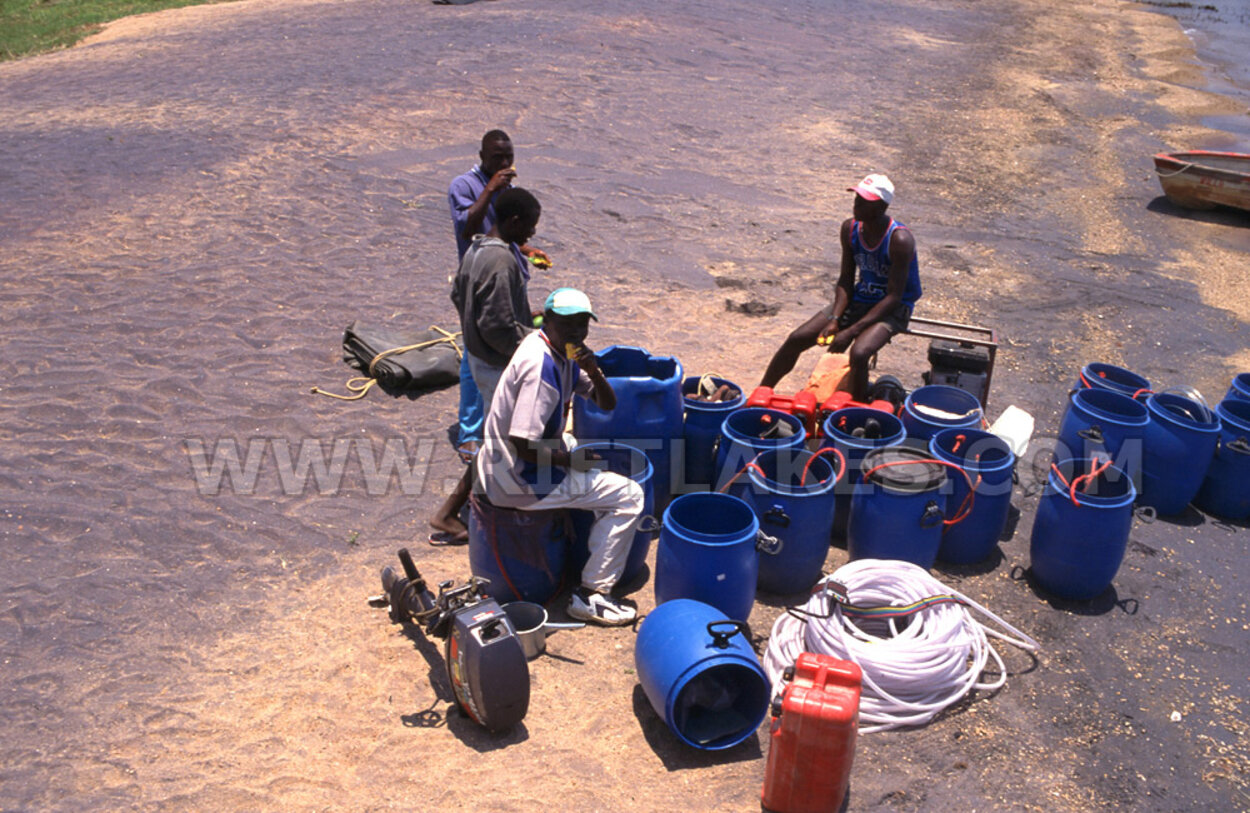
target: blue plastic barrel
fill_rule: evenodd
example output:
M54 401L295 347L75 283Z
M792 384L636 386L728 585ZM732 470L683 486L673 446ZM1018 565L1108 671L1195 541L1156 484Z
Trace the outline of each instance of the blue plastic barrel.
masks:
M683 423L682 368L676 357L656 356L641 348L619 345L613 345L596 352L597 363L616 393L617 408L610 412L603 411L587 399L575 398L573 404L573 433L580 442L621 440L644 451L653 464L653 491L657 505L665 505L671 492L671 461L673 441L681 436Z
M725 379L713 377L711 381L716 387L729 386L738 392L737 396L726 401L715 402L699 401L691 397L698 392L700 377L692 376L685 379L682 387L685 409L683 429L683 439L684 483L674 491L709 490L714 483L716 475L715 457L717 441L720 437L723 423L729 413L741 407L745 402L745 393L735 384Z
M930 452L933 457L956 465L967 473L967 479L955 473L950 479L952 487L947 499L945 514L949 517L955 516L968 497L970 479L975 487L970 509L961 521L944 528L937 558L945 562L960 564L980 562L992 553L1005 526L1010 508L1013 487L1012 478L1015 457L1009 445L998 436L980 430L966 429L945 429L930 439Z
M975 395L953 386L934 384L920 387L909 393L905 400L901 414L902 422L908 438L926 444L933 435L945 428L980 428L983 416L981 404Z
M1133 476L1135 486L1140 486L1144 437L1149 420L1146 405L1119 391L1099 388L1080 388L1071 393L1068 406L1061 421L1058 439L1060 445L1057 454L1060 458L1092 458L1099 455L1111 458L1116 466Z
M1052 468L1035 516L1030 545L1031 571L1039 586L1060 597L1077 600L1095 598L1111 584L1123 559L1131 529L1136 492L1127 473L1112 466L1096 477L1078 484L1074 500L1070 486L1074 477L1091 473L1094 465L1104 462L1087 459L1068 459L1055 464L1058 473Z
M1232 399L1250 401L1250 372L1237 374L1232 380L1230 387L1225 396L1226 401Z
M577 449L595 453L604 461L606 470L628 477L640 485L644 493L644 519L634 537L619 584L627 584L642 573L650 546L654 523L647 521L647 517L654 517L654 498L652 486L653 466L645 454L632 446L612 441L579 444ZM588 538L595 519L594 511L571 509L570 513L574 534L574 540L569 559L569 570L571 574L580 574L589 558Z
M784 411L759 407L749 407L731 412L723 421L716 465L716 484L718 489L722 488L761 452L790 448L802 448L806 440L806 431L800 419Z
M718 492L684 494L674 499L665 511L657 549L654 588L657 604L681 598L689 598L711 605L733 620L748 620L752 607L757 584L759 555L756 549L759 525L751 508L742 499Z
M1084 366L1079 373L1074 389L1087 388L1111 390L1141 400L1151 393L1151 384L1147 379L1127 369L1106 363L1091 363Z
M866 407L847 407L833 412L824 420L822 448L831 446L841 451L846 460L847 471L835 489L836 501L834 536L845 538L851 503L851 494L862 481L861 464L864 456L873 449L899 445L907 438L901 419L890 413Z
M1154 507L1160 515L1175 515L1183 512L1199 490L1212 460L1220 433L1220 422L1207 407L1190 398L1170 392L1152 394L1147 400L1149 419L1145 435L1140 500L1142 505Z
M472 575L489 580L488 594L501 604L514 601L528 601L544 605L563 587L569 541L568 512L564 509L533 511L496 507L476 493L469 500L469 562Z
M877 449L867 454L862 461L863 481L852 496L847 531L848 552L852 560L871 558L909 561L927 569L933 565L940 546L944 520L945 495L942 491L947 481L946 467L932 458L926 450L904 445Z
M1216 451L1194 503L1205 512L1230 520L1243 520L1250 517L1250 400L1228 398L1217 406L1215 410L1221 426L1220 437Z
M763 721L770 704L770 685L746 634L746 625L703 603L687 599L678 599L659 605L642 620L635 644L635 666L640 684L655 711L682 742L705 751L727 749L751 737Z
M728 492L743 499L754 511L762 533L777 539L779 544L762 549L759 559L758 588L778 594L789 594L807 590L819 579L829 548L829 540L835 514L835 486L846 465L834 449L825 450L818 455L806 450L791 448L760 453L747 475L737 480Z

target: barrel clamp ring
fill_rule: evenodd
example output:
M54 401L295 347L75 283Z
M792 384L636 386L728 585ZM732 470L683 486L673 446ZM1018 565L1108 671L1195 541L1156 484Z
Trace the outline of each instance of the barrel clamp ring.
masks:
M784 547L784 540L778 537L770 535L760 530L757 533L756 549L761 552L774 556L780 554Z
M661 529L662 524L658 518L649 514L642 517L636 530L641 533L652 534L657 532Z

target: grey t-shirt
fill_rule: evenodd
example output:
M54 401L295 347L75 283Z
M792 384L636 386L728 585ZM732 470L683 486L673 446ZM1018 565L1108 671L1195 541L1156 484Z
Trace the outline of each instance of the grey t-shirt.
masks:
M515 246L498 238L476 234L465 254L455 277L451 297L460 316L465 349L474 356L497 367L505 366L522 339L531 331L532 319L527 293L528 275L527 263Z

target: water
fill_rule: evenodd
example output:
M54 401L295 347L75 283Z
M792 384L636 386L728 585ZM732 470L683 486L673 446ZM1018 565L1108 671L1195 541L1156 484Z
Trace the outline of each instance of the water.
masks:
M1215 0L1173 5L1165 0L1145 0L1149 4L1177 19L1195 46L1200 63L1206 68L1209 90L1236 100L1243 108L1242 113L1204 118L1204 124L1228 134L1230 141L1205 146L1211 148L1250 153L1250 39L1250 0Z

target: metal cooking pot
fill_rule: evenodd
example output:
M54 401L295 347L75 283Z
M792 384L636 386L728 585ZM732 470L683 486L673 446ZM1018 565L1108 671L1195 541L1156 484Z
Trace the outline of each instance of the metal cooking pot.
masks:
M547 630L576 629L586 626L581 622L561 623L548 622L548 613L542 605L533 602L519 601L503 604L502 608L512 623L527 660L531 660L545 652Z

